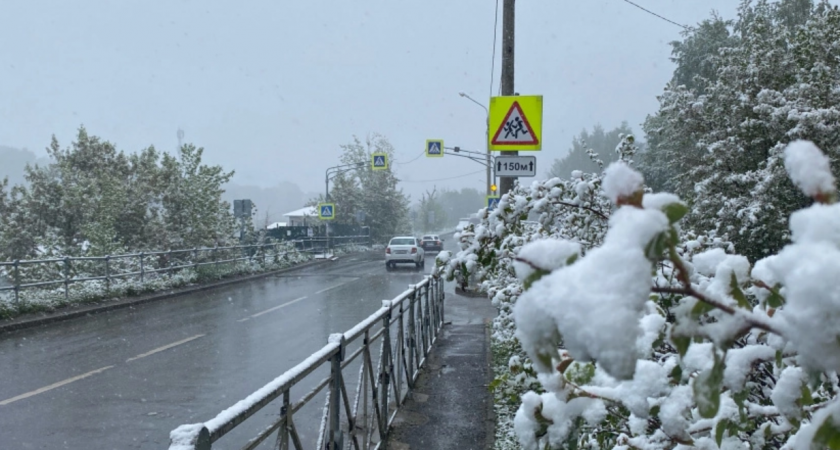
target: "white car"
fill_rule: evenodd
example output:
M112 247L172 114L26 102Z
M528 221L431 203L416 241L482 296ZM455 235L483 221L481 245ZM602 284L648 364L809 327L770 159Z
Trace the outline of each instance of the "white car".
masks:
M390 270L399 263L413 263L418 269L425 267L425 254L424 250L417 239L412 236L399 236L391 239L385 250L386 269Z

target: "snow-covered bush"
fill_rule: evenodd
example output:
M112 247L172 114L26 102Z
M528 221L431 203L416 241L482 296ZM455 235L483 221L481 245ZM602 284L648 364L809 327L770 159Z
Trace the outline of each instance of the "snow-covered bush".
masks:
M600 205L593 217L608 216L608 225L586 239L568 231L546 232L551 222L529 229L509 215L530 211L542 197L531 195L532 189L519 188L501 201L503 205L462 237L462 252L440 257L438 267L452 278L480 282L500 311L493 333L498 448L528 448L653 449L670 448L737 449L748 448L840 448L840 377L840 295L834 284L840 273L840 206L827 158L810 142L796 141L784 149L782 163L792 182L816 203L791 215L789 225L792 244L752 265L746 257L733 254L733 245L713 235L695 236L678 228L689 208L674 194L644 192L641 177L623 161L613 164L597 182L598 193L611 200L614 210ZM553 217L561 222L573 212L566 209ZM531 185L536 191L548 181Z
M515 266L523 264L516 259L524 256L519 251L528 243L545 239L563 239L575 241L579 247L561 249L570 255L564 259L555 255L540 263L545 265L531 275L535 279L550 268L567 262L577 248L581 253L600 244L606 232L611 206L608 200L600 195L602 176L574 171L569 179L552 178L548 180L534 182L529 186L516 185L511 193L503 195L497 208L489 213L485 210L481 212L481 223L468 226L454 237L460 242L462 250L454 255L442 251L437 258L438 270L462 287L478 286L486 293L500 312L493 322L492 344L493 364L496 377L492 385L496 401L497 428L496 433L497 448L508 448L516 442L511 425L522 394L538 385L533 366L514 335L515 331L512 309L522 291L532 280L517 280ZM636 150L632 136L624 136L616 149L619 159L629 162ZM593 151L590 156L599 168L604 165ZM529 222L528 217L538 219Z
M689 209L675 195L643 193L639 175L620 162L608 168L602 184L616 207L602 245L578 259L556 263L574 252L576 242L537 241L521 248L519 278L530 282L513 307L516 335L529 355L542 389L525 394L513 423L523 448L659 449L664 448L840 448L840 402L837 398L840 363L840 292L834 284L840 273L840 206L827 158L810 142L794 142L784 151L784 165L794 184L817 202L792 214L790 221L791 243L775 255L764 258L751 267L747 258L716 248L697 252L697 242L681 242L678 222Z

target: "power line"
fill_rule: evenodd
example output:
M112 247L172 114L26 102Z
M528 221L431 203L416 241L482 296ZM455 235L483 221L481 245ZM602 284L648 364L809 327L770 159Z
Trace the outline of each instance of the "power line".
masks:
M625 2L630 4L646 12L663 20L687 30L691 29L691 27L686 26L671 20L660 15L641 6L629 0L624 0Z
M425 150L422 152L419 155L413 159L409 161L403 162L395 160L394 159L393 164L407 164L412 162L415 161L421 157L425 155Z
M497 42L497 38L498 22L499 0L496 0L495 16L494 23L493 44L492 61L491 66L490 89L490 96L493 97L493 81L495 65L496 47Z
M466 174L453 177L444 178L427 180L409 180L411 181L402 180L399 182L404 183L408 183L429 182L442 181L454 179L461 178L473 175L486 171L483 169L478 171Z

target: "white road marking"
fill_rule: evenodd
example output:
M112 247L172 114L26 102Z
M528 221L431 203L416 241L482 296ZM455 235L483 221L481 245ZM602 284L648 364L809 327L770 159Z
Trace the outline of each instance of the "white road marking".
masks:
M320 294L328 291L342 286L350 282L352 282L357 280L360 278L353 278L351 279L346 282L323 289L315 292L315 294Z
M4 406L17 401L40 394L65 385L85 378L105 371L115 366L111 365L94 370L87 373L70 378L38 389L33 391L16 396L6 400L0 401L0 406Z
M277 306L263 311L252 315L242 319L236 320L239 322L243 322L249 320L249 319L258 317L262 315L285 307L295 303L299 302L308 298L309 297L305 296Z
M205 336L205 334L200 334L163 346L162 346L145 353L133 357L126 360L126 363L149 356L168 349L175 347L199 338Z

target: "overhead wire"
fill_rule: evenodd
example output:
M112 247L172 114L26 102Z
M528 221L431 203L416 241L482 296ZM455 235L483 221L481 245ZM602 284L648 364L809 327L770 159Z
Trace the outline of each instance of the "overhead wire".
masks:
M425 155L425 150L418 155L418 156L411 160L404 162L396 160L395 159L392 163L396 165L397 164L407 164L412 162L415 161L421 157Z
M485 168L481 170L461 175L452 177L436 179L424 180L400 180L401 183L412 183L427 182L444 181L454 179L461 178L485 172Z
M639 5L629 0L622 0L646 12L663 20L687 30L691 29L691 27L686 26L669 19L658 14Z

